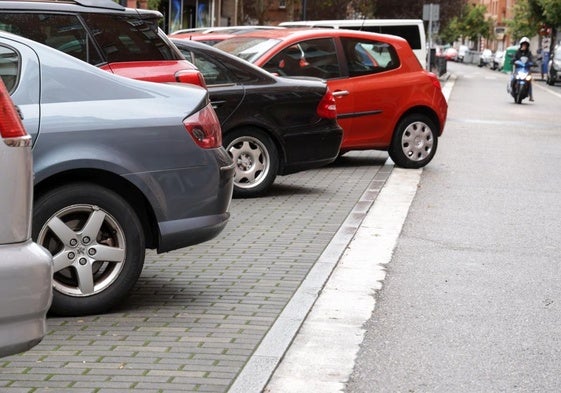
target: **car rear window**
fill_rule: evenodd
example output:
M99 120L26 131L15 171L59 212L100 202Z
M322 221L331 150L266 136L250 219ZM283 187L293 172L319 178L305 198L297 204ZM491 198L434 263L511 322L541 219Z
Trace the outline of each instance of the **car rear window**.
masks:
M182 56L158 29L157 20L144 19L131 15L99 14L95 13L78 15L74 14L32 13L12 13L3 11L0 15L0 29L29 38L47 45L94 65L118 62L160 60L182 60Z
M159 31L155 20L145 19L124 15L88 14L83 14L83 18L93 35L94 39L100 47L109 62L164 60L179 60L183 58Z

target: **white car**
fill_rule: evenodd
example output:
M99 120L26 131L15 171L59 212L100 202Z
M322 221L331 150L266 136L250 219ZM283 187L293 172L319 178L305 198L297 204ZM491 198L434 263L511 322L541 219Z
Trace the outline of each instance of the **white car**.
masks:
M31 220L33 196L31 138L23 127L17 111L1 78L0 80L0 177L2 185L0 187L0 351L0 357L11 355L27 350L41 341L46 332L46 315L51 303L52 295L52 282L53 268L51 255L43 248L31 241Z
M460 45L458 51L458 60L459 62L463 62L469 50L469 48L465 45Z
M493 54L491 50L489 49L484 49L481 54L480 56L480 60L479 67L490 66L492 63L493 58Z
M496 51L494 55L492 60L491 69L501 71L504 66L505 51Z

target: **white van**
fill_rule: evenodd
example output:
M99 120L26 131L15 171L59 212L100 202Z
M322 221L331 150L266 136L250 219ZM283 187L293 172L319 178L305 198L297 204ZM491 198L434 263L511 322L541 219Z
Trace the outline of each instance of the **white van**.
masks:
M426 43L426 39L423 21L419 19L358 19L354 20L330 20L281 22L278 26L287 27L304 27L341 28L387 34L399 36L406 39L423 67L426 68L427 54Z

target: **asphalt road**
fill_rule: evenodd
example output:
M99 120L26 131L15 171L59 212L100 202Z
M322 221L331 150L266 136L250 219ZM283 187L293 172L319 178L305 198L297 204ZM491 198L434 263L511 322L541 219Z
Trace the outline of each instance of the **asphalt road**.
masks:
M376 308L365 327L366 333L351 377L345 388L345 393L380 392L559 392L561 385L561 347L560 343L561 295L559 244L561 229L561 177L559 171L561 160L561 86L549 87L539 80L534 82L535 102L516 105L506 93L507 75L468 65L449 63L448 68L457 78L449 102L449 116L445 134L440 141L439 151L431 164L425 168L381 290L376 293Z

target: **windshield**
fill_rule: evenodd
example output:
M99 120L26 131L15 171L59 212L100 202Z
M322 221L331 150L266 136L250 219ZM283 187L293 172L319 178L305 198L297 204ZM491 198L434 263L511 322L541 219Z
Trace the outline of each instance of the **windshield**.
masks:
M247 61L253 62L262 56L266 52L281 41L276 39L271 39L251 37L236 37L219 42L214 46L217 48L230 53Z
M554 59L559 60L561 60L561 46L557 46L554 51L555 52L554 57Z

